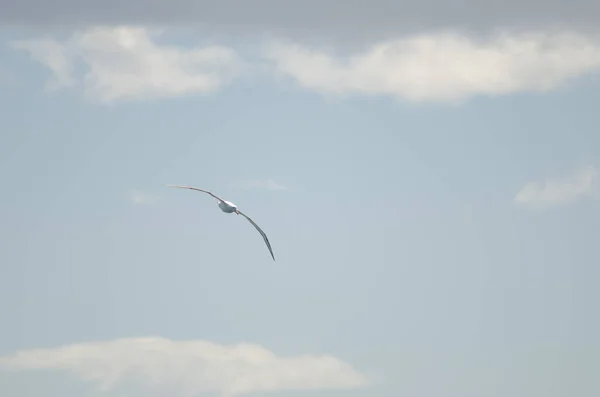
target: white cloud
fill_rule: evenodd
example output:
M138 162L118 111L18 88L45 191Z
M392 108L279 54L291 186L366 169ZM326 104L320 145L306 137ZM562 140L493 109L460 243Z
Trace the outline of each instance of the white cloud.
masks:
M127 193L127 197L133 204L140 205L150 205L155 204L159 201L159 197L139 190L131 190Z
M239 64L237 56L233 50L220 46L187 49L181 47L159 44L154 40L162 33L137 27L96 27L72 35L68 40L61 42L51 39L22 40L12 43L15 48L28 51L34 59L44 64L51 69L55 77L53 85L57 87L72 86L77 83L82 84L86 93L89 97L103 101L156 99L196 93L211 93L229 82L237 75ZM75 77L75 61L82 61L88 69L84 76Z
M248 189L253 188L261 188L269 190L288 190L288 187L280 184L271 179L264 180L249 180L242 183L241 186Z
M514 199L515 203L525 206L537 208L546 208L552 206L569 203L585 196L595 194L600 186L599 182L600 172L597 168L591 166L582 168L574 172L569 176L557 179L550 179L543 182L531 182L525 185L517 194Z
M557 88L574 78L600 69L600 40L576 34L504 34L487 41L476 41L466 36L452 33L436 33L410 36L373 45L367 52L354 54L346 59L336 57L325 51L310 49L294 44L277 42L267 48L266 55L279 73L291 77L303 88L334 96L354 94L384 94L417 102L426 101L461 101L475 95L499 95L527 91L542 92Z
M9 370L53 369L70 371L82 380L95 383L104 391L115 390L120 386L127 385L159 394L163 391L172 396L192 396L204 393L219 393L223 396L233 396L256 392L265 392L282 390L349 389L367 386L371 381L369 377L358 372L344 362L334 357L305 355L293 357L280 357L260 346L251 344L241 344L230 346L200 340L190 341L175 341L163 338L149 338L120 339L111 341L74 344L56 348L24 350L9 356L0 357L0 367Z

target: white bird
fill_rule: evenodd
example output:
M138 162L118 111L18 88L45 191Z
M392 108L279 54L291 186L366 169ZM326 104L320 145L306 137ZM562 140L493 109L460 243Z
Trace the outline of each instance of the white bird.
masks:
M244 217L253 225L262 236L273 259L275 261L274 255L269 241L266 235L254 221L249 217L240 211L236 205L217 196L211 192L197 188L189 186L177 185L171 185L169 184L165 186L189 189L198 191L206 193L210 195L216 199L219 207L223 212L228 213L235 213Z

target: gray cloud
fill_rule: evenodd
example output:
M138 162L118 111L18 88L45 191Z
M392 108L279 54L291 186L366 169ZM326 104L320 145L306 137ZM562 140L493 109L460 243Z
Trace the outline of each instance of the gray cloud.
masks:
M395 0L352 0L340 1L304 0L300 1L258 0L253 1L233 0L208 1L204 0L106 0L102 1L90 0L0 0L0 24L36 26L94 25L135 24L169 26L187 26L200 28L215 33L267 33L282 37L366 41L379 40L416 31L452 28L468 30L488 30L495 27L520 29L563 28L567 26L581 30L595 27L600 20L600 2L589 0L555 1L529 0L504 2L487 0L423 0L419 2L402 2Z

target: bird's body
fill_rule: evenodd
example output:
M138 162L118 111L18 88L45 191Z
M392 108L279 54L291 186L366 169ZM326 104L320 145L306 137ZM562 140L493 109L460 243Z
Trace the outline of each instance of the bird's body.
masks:
M229 201L223 199L219 197L208 191L193 187L189 186L175 185L167 185L165 186L173 187L189 189L198 191L206 193L210 195L216 199L218 205L222 212L227 213L235 213L244 217L252 224L261 235L266 244L273 259L275 260L273 252L269 241L266 235L254 221L249 217L240 211L236 205Z
M237 208L238 207L234 204L228 201L220 201L219 199L218 204L219 207L223 212L228 213L234 213Z

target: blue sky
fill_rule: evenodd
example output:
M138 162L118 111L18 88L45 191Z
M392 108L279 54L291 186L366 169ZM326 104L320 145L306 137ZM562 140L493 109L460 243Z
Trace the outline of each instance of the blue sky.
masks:
M259 39L256 34L210 34L164 27L161 37L148 26L111 24L100 26L4 29L0 38L0 153L2 189L0 308L0 394L19 396L203 396L272 395L277 396L596 396L600 390L597 373L599 321L595 313L597 271L600 183L598 122L600 46L597 36L572 28L556 33L510 33L505 42L482 34L438 33L426 27L411 35L403 33L370 43L363 51L341 43L337 53L325 38L320 48L314 37L303 41L292 35ZM277 261L273 262L259 234L243 218L222 213L212 198L201 193L164 187L165 183L196 185L234 202L267 232Z

